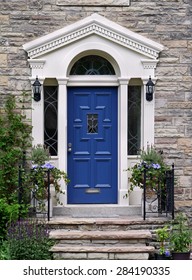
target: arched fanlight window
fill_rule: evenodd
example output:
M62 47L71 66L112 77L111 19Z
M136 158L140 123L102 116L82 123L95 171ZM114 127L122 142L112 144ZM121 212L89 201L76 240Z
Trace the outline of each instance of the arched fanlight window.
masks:
M83 57L76 62L75 63L72 68L70 72L70 75L115 75L115 72L113 67L109 61L104 58L100 56L94 55L90 55Z

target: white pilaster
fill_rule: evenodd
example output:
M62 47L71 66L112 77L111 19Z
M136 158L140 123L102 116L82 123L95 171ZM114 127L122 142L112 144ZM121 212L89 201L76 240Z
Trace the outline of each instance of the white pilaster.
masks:
M154 143L154 111L155 97L153 93L153 100L151 101L147 101L146 98L146 83L148 82L148 78L143 79L145 78L142 79L143 83L144 92L143 101L143 141L143 145L144 149L146 149L148 145L153 145ZM155 80L152 76L152 80L154 84L155 82Z
M63 78L61 79L57 79L59 87L58 90L58 168L63 171L67 172L67 83L68 79L67 78ZM65 184L62 181L62 188L65 192L65 195L61 195L60 200L63 204L66 204L67 200L67 192Z
M43 146L44 142L44 100L43 87L43 83L44 79L38 77L40 82L42 86L41 91L41 100L39 101L38 102L33 99L33 87L32 90L32 131L33 145L42 144ZM31 87L32 86L36 78L36 75L34 78L34 76L30 79L31 81Z
M32 90L32 124L33 130L32 128L33 145L42 144L43 146L44 142L44 100L43 87L44 75L43 77L44 66L46 62L46 60L38 59L28 59L29 64L32 71L32 74L30 79L31 81L31 87L35 81L36 77L38 77L39 81L40 82L42 86L41 91L41 100L37 102L33 99L33 87Z
M119 146L119 150L118 163L119 169L118 167L119 172L118 177L119 175L118 184L119 182L118 204L121 205L128 205L128 200L124 197L127 193L128 189L127 169L127 120L128 114L127 110L128 108L127 104L128 100L128 85L129 79L127 78L120 78L119 81L120 84L119 89L118 107L119 109L118 114L119 120L118 124Z
M158 60L152 60L144 59L142 60L141 60L143 67L144 72L144 76L141 78L143 82L144 87L143 106L143 133L142 131L143 139L143 145L144 149L146 149L148 144L149 145L153 145L154 143L154 114L155 96L153 92L153 100L151 101L147 101L146 98L146 84L150 76L152 80L155 85L156 79L154 78L155 74L155 70L158 62Z

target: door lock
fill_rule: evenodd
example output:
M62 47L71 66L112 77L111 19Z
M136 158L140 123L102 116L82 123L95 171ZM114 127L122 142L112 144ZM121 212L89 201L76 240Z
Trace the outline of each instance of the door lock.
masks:
M72 143L68 143L68 152L71 152L72 150Z

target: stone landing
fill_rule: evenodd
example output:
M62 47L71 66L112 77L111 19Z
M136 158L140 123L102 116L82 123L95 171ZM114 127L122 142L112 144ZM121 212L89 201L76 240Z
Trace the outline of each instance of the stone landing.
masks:
M141 214L141 205L135 206L127 206L111 205L107 204L109 205L85 205L79 206L81 205L63 206L65 207L58 206L54 206L53 209L53 216L57 216L78 217L82 218L83 217L88 217L86 218L95 217L101 217L99 218L106 217L119 217L136 216L140 216Z

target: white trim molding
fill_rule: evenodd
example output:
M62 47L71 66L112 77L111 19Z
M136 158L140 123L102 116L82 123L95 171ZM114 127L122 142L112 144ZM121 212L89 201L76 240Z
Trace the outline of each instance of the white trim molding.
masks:
M24 45L23 47L26 52L27 50L29 58L36 58L42 55L50 52L57 49L88 36L92 34L96 34L107 39L115 42L129 49L133 50L150 58L157 59L159 52L163 50L163 46L162 45L144 37L129 30L109 20L104 17L97 14L92 14L91 16L86 18L82 20L77 23L72 24L59 30L42 37Z
M156 69L157 63L160 61L158 60L143 60L142 58L141 62L143 66L144 69Z
M46 60L38 59L28 59L29 64L31 69L43 69L44 66L46 62Z

